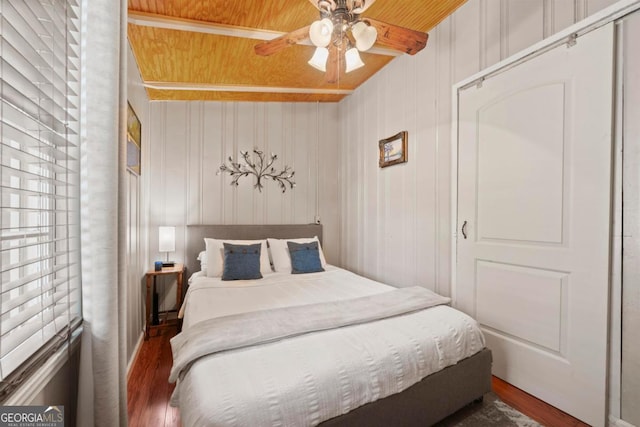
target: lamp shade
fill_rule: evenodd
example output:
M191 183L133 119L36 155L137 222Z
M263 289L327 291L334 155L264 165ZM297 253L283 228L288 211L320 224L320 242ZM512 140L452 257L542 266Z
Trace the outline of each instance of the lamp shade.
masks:
M372 26L367 25L364 21L360 21L353 25L352 30L352 34L356 42L356 48L360 51L366 51L370 49L374 44L377 38L377 30Z
M308 64L321 71L324 72L326 71L326 65L329 53L327 48L323 47L318 47L315 51L313 56L308 62Z
M346 67L345 72L348 73L365 65L361 59L357 48L349 48L345 53L345 59Z
M326 47L330 42L332 37L333 29L333 25L332 21L328 18L323 18L323 19L313 22L310 27L309 34L312 43L317 47Z
M175 252L175 227L171 226L159 226L159 252Z

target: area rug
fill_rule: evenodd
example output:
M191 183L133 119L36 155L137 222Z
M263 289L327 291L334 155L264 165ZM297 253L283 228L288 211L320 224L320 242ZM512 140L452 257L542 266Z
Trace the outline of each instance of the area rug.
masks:
M464 408L437 424L436 427L482 427L486 426L507 427L543 427L542 425L509 406L500 400L492 391L484 395L483 403L473 403Z

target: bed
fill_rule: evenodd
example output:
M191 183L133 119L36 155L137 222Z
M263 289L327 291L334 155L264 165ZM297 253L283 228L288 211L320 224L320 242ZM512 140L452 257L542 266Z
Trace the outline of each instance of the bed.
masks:
M448 301L421 288L396 289L323 262L323 271L292 275L286 271L268 272L259 280L224 281L201 272L197 260L207 238L246 240L308 238L322 239L321 225L230 226L187 226L187 273L192 279L182 307L183 329L172 341L174 361L170 380L178 382L171 403L179 407L183 426L249 425L394 426L424 426L433 424L481 397L491 389L491 354L475 321L447 305Z

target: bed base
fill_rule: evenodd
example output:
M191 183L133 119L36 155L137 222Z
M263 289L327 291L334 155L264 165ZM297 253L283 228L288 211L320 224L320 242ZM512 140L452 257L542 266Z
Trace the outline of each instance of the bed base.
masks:
M359 407L348 413L328 420L320 424L321 427L352 427L356 426L377 427L403 427L416 426L423 427L432 425L478 399L491 390L491 373L492 355L490 350L486 348L474 355L429 376L402 392Z

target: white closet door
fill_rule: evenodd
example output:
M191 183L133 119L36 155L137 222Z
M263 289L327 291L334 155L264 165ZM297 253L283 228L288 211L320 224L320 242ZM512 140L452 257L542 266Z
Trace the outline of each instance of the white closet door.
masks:
M610 205L614 45L613 23L580 37L573 47L562 45L486 80L481 87L471 87L459 92L457 281L455 286L455 303L457 307L477 318L486 334L488 347L493 351L495 375L594 426L605 425L609 272Z

